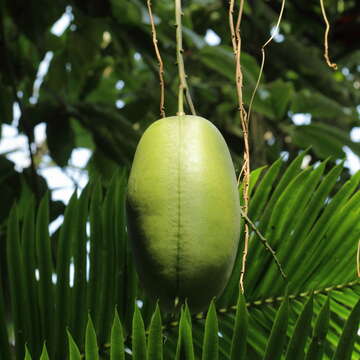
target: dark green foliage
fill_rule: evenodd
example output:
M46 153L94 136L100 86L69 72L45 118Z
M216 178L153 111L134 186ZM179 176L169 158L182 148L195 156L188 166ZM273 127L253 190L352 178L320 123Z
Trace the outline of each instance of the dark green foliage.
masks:
M161 313L138 285L126 232L124 202L127 176L125 171L117 173L117 168L131 163L138 139L145 128L159 117L158 75L145 1L90 0L50 1L2 0L0 6L0 125L11 124L32 143L34 126L43 122L47 127L47 144L32 144L37 167L45 150L57 165L66 167L72 150L79 146L94 150L88 167L92 182L78 200L75 194L65 212L65 220L60 230L50 236L47 225L65 210L62 203L51 201L44 179L27 168L20 172L3 152L0 157L0 359L40 359L65 359L69 347L70 359L79 359L86 354L91 358L103 357L130 358L135 298L143 301L141 312L148 334L141 331L141 356L169 359L186 354L190 358L202 358L205 329L205 315L190 315L187 308L179 314ZM359 359L360 348L358 336L360 283L355 274L356 245L360 234L359 190L360 173L352 175L337 160L344 157L344 145L359 155L360 146L350 138L350 131L359 126L359 61L357 21L360 5L354 0L325 2L331 26L330 55L340 68L334 72L326 66L322 56L324 28L318 2L295 0L287 3L280 31L284 41L274 41L268 48L263 76L250 119L251 165L253 169L249 215L275 250L288 276L288 284L281 279L272 258L252 231L245 280L245 298L237 296L243 247L241 241L234 271L225 291L209 314L207 329L219 326L218 344L206 337L206 350L218 347L219 360L246 358L260 360L286 338L289 344L283 355L290 359ZM184 57L191 91L198 113L212 121L222 133L232 153L237 170L241 170L242 135L236 110L237 102L234 81L234 62L227 16L228 1L184 0ZM258 75L260 49L277 19L279 2L245 2L242 24L242 67L244 75L244 101L247 108ZM166 115L176 114L177 81L172 1L161 0L153 2L160 49L165 64ZM70 26L59 37L49 31L65 11L72 14ZM54 56L40 86L34 86L40 63L48 51ZM208 46L203 37L211 28L222 40L220 46ZM293 114L308 113L312 122L300 125L294 123ZM20 101L22 113L19 121L14 122L14 103ZM311 166L304 170L302 164L306 154L311 156ZM286 151L290 161L286 167L278 157ZM276 339L274 333L285 327L287 317L287 332ZM283 303L287 285L288 289L288 317ZM70 263L74 271L74 285L69 286ZM93 322L85 330L88 312ZM87 256L90 264L89 279L86 274ZM273 163L266 171L259 167ZM86 233L86 222L90 224L90 234ZM113 321L115 305L119 312ZM85 250L90 241L90 254ZM15 348L9 345L14 338Z
M70 322L70 327L74 332L74 337L78 342L83 338L85 330L86 320L85 311L79 311L86 303L87 298L86 295L86 245L87 239L86 230L86 226L88 215L89 191L89 187L86 187L82 193L79 199L76 213L74 213L73 218L74 224L72 228L74 229L73 237L71 245L71 251L74 261L75 274L74 278L73 297L74 307L73 322Z
M66 327L68 326L71 315L69 312L71 299L70 296L69 275L71 252L71 245L73 238L73 233L71 230L77 215L74 211L77 206L77 198L76 193L74 193L65 212L64 222L61 228L58 241L57 264L57 276L56 299L57 310L55 313L56 348L59 357L63 357L66 350L59 344L64 344L66 339Z
M1 282L0 283L0 347L2 350L2 355L4 359L5 360L9 360L11 359L10 354L10 347L8 337L8 333L5 315L4 306L4 299L2 287Z
M288 359L322 359L323 354L338 359L345 355L348 360L356 357L360 350L357 340L359 283L353 271L358 233L354 227L359 197L358 187L360 175L356 175L334 192L334 186L341 171L341 164L325 172L324 165L305 170L300 169L302 155L281 175L282 161L277 161L259 180L260 170L253 173L252 185L253 199L262 210L252 207L252 219L273 235L268 242L280 241L276 249L289 279L288 297L285 301L286 283L281 278L271 258L252 233L247 276L259 279L256 285L247 280L246 297L238 294L238 283L235 279L228 284L225 294L210 306L207 314L190 314L188 307L183 307L180 314L160 313L160 309L142 291L129 268L133 265L126 238L123 204L126 183L123 173L118 173L105 188L98 180L88 186L79 197L74 194L66 210L64 222L57 237L48 235L48 197L42 200L35 219L33 204L24 212L14 208L9 219L6 259L9 272L11 309L18 309L11 315L16 331L18 359L24 358L26 342L29 356L39 359L45 339L49 359L63 359L69 351L73 360L86 353L94 359L110 355L114 359L125 358L130 350L137 359L199 358L240 359L274 359L286 354ZM4 360L9 360L7 328L3 327L7 298L0 297L0 338ZM90 241L90 260L89 282L84 275L85 243ZM274 200L267 181L274 187L273 194L282 188L282 195ZM109 319L107 306L114 308L116 303L119 311ZM69 284L70 266L74 262L74 284ZM338 252L337 271L333 270L333 254ZM87 328L80 326L90 310ZM110 294L108 286L113 286L111 299L107 300L104 294ZM331 292L333 300L330 308L326 296ZM294 216L294 208L302 209L298 217ZM311 225L307 225L302 214L307 214ZM136 292L141 309L134 305ZM270 204L277 215L267 213ZM34 269L39 269L40 279L36 279ZM263 263L268 263L269 270L263 272ZM110 254L109 247L113 250L108 265L106 260ZM294 190L294 183L297 188L292 199L290 192ZM90 234L85 232L89 220ZM260 201L258 191L265 197ZM283 201L284 197L290 200L286 205ZM115 205L120 198L120 209ZM242 258L239 251L237 263ZM56 272L56 282L51 281ZM303 191L308 188L311 196ZM310 209L318 214L310 214ZM275 224L274 230L269 224Z
M39 294L40 321L42 338L45 340L51 354L54 349L53 345L54 335L52 325L50 321L54 316L54 289L52 281L53 269L53 263L50 239L48 230L49 218L49 194L47 193L41 201L36 219L36 250L38 262L39 282L38 290Z
M11 298L11 307L13 320L16 350L16 356L22 359L24 352L26 339L29 335L30 319L30 309L27 300L26 281L24 267L24 260L20 245L19 222L17 210L15 206L10 213L8 225L7 250L8 269Z

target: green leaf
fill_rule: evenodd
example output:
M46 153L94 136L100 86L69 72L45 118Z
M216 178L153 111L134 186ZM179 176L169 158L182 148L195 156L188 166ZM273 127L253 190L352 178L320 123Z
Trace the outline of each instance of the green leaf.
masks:
M100 309L102 322L99 333L99 342L104 343L108 338L113 317L112 310L115 306L115 275L114 277L115 269L115 241L117 240L115 237L115 207L117 206L116 191L117 173L115 173L112 178L109 187L108 187L103 205L102 213L103 219L103 246L102 250L103 258L103 277L101 280L102 288L100 293L101 297Z
M62 167L66 166L69 159L72 151L75 145L74 133L72 128L67 114L62 111L57 111L56 117L52 117L50 121L47 124L46 133L48 141L47 142L51 156L58 165Z
M102 261L102 255L103 227L102 218L99 214L99 209L101 209L102 203L102 191L100 181L96 181L92 185L92 193L90 207L90 267L87 299L88 307L96 329L98 330L101 322L101 316L99 304L100 304L100 296L101 282L103 270Z
M176 350L175 360L180 360L184 359L189 360L195 360L194 352L193 341L191 326L188 319L187 311L182 307L179 326L179 332L177 345Z
M305 304L301 313L297 320L294 330L287 349L286 356L286 360L299 360L304 359L305 353L305 346L307 341L307 337L309 336L311 328L311 323L313 311L313 296L311 296Z
M61 227L58 241L57 252L57 283L55 297L56 301L55 324L55 330L56 334L55 338L56 342L55 348L58 357L65 358L66 351L65 347L66 339L66 329L70 323L71 309L70 311L71 302L70 293L69 274L71 251L71 243L74 237L75 221L78 211L76 191L72 195L64 215L64 221Z
M26 344L25 347L25 356L24 360L32 360L32 358L27 346Z
M2 83L0 86L0 107L2 110L2 118L0 124L1 127L1 122L8 123L6 124L11 124L13 120L13 96L12 91L10 87L6 86ZM1 129L0 131L0 137L1 135Z
M267 166L264 166L251 171L250 177L249 190L249 194L251 195L261 175L266 167ZM242 193L243 189L243 183L241 183L239 188L239 192L241 201L243 201Z
M49 219L49 194L47 193L41 201L38 212L36 222L36 248L40 280L39 278L39 303L42 333L42 339L46 341L50 353L52 354L53 332L53 327L51 319L54 319L54 300L52 278L53 271L52 256L50 240L48 229Z
M214 70L225 76L228 79L232 81L234 80L234 75L235 71L234 64L234 57L232 49L229 46L221 45L215 47L209 46L205 46L199 51L200 61L213 70ZM258 75L259 69L258 65L253 57L243 52L241 53L244 77L244 81L252 87L255 83Z
M86 330L85 341L85 358L88 360L99 360L98 347L96 333L90 316L89 314Z
M12 15L12 19L19 28L23 34L24 34L32 41L36 44L44 40L44 36L54 22L60 18L64 10L60 3L57 3L49 9L49 11L45 13L41 12L45 3L42 1L40 1L33 3L28 7L26 12L19 11L19 7L26 6L26 2L22 0L18 1L13 3L8 3L8 9L11 15Z
M135 4L132 2L128 4L127 4L113 0L110 0L113 15L120 23L137 24L141 23L141 11L139 7Z
M115 287L115 296L117 300L118 310L120 316L123 320L128 308L125 301L126 295L130 295L129 293L131 289L127 287L126 268L129 262L127 247L128 247L128 243L125 230L126 224L125 209L126 187L126 176L124 171L120 171L117 175L116 192L115 197L116 201L115 212L115 238L116 236L115 247L116 257L118 260L115 264L116 268ZM135 299L132 299L131 304L134 304Z
M46 344L44 343L42 352L40 358L40 360L49 360L49 357L48 352L46 346Z
M135 309L133 317L132 330L132 355L134 360L146 360L146 343L144 323L142 317L141 313L137 305Z
M134 265L133 256L129 244L128 235L126 231L125 201L126 195L126 186L127 176L125 171L121 170L118 174L117 180L116 193L114 200L116 202L115 207L115 235L116 239L115 244L115 250L118 261L116 261L116 274L115 291L118 307L119 315L125 329L131 329L132 317L134 309L138 285L137 282L137 277Z
M360 180L360 172L358 175L354 176L342 186L340 190L333 196L332 200L325 208L315 224L302 242L301 247L296 258L291 262L292 268L295 272L292 276L289 289L293 289L298 292L311 274L318 275L315 271L322 256L323 250L320 240L323 239L331 224L334 222L333 217L341 211L341 209L359 184ZM305 268L299 265L303 263L305 255L307 259L307 265Z
M306 355L306 360L320 360L322 359L326 337L329 327L329 316L330 312L329 299L328 297L320 312L317 318L315 325L311 342Z
M310 172L304 171L295 178L283 192L275 206L273 212L266 235L266 239L271 239L271 245L276 247L282 244L277 253L280 263L285 264L294 252L296 248L297 242L291 247L284 246L289 240L292 234L291 227L301 221L301 213L307 213L308 200L312 197L314 190L320 181L325 168L326 162L322 162L317 168ZM278 269L272 260L263 279L259 292L270 294L274 294L279 293L280 289L284 287L284 282L279 281L277 282L273 281L278 277Z
M294 126L286 129L291 136L294 143L298 146L304 148L312 146L315 152L320 158L324 159L330 156L337 158L343 158L345 154L342 147L346 144L336 136L335 136L324 129L315 124L308 125ZM336 129L340 134L341 130ZM326 124L325 127L330 128Z
M110 356L110 360L123 360L125 359L124 348L124 342L122 326L118 315L117 309L115 307L115 313L112 327L111 332L111 343Z
M9 217L7 230L6 255L8 262L8 272L10 289L12 314L14 325L16 352L17 357L20 359L24 357L25 341L28 334L30 324L29 311L29 306L27 301L26 284L26 280L22 255L20 244L19 221L16 207L13 207Z
M360 318L360 298L352 310L345 324L335 353L332 359L335 360L351 360L351 356L353 351L355 339L357 336L359 330Z
M148 344L147 355L147 359L152 360L163 360L163 353L162 330L162 323L160 311L158 303L154 312L151 319L149 331Z
M94 150L94 142L88 130L82 126L80 122L76 119L70 118L70 124L72 128L73 134L74 132L75 142L75 146L84 148L84 147L89 149Z
M292 102L291 111L295 113L311 113L314 117L325 118L342 118L346 117L346 113L344 112L343 107L336 101L324 95L319 92L311 92L307 89L297 93L294 97Z
M283 118L287 110L288 106L294 95L294 89L293 84L289 82L285 82L281 79L277 79L277 80L269 84L267 84L266 88L270 94L269 101L272 107L274 115L274 119L278 121Z
M11 360L10 349L8 337L8 333L7 329L5 316L4 309L4 299L2 287L2 281L0 278L0 348L2 352L2 356L4 357L4 360Z
M87 240L86 229L86 224L88 215L89 195L89 187L87 186L82 192L76 210L77 214L74 214L72 250L74 259L74 265L75 271L73 292L75 312L72 317L72 333L76 342L81 345L84 337L86 321L86 315L85 311L79 311L86 302L86 285L87 287L86 278L86 244Z
M246 359L247 336L248 332L248 312L246 306L245 298L243 293L239 292L238 300L236 308L235 322L234 324L232 338L231 343L230 360L242 359Z
M269 200L262 200L258 198L259 203L264 202L261 206L266 206L264 211L262 207L261 207L259 212L254 210L260 218L259 229L264 233L273 215L273 210L277 201L283 193L285 189L289 184L300 172L303 159L307 152L308 151L303 151L291 162L279 180L277 185L273 191ZM248 273L245 281L245 285L250 284L254 284L259 280L257 278L262 274L257 270L258 266L253 266L248 269ZM279 159L274 163L270 169L274 166L275 168L273 171L275 174L269 178L271 182L268 186L265 180L265 176L258 188L266 188L266 193L272 189L272 181L276 180L276 175L279 170L278 168L281 164ZM258 253L263 252L262 246L250 246L248 257L253 258L256 263L262 260ZM257 220L256 216L252 215L252 205L250 205L250 211L249 213L253 221ZM250 289L248 289L249 295L252 290L250 285ZM257 191L256 191L253 198L257 197Z
M33 354L40 354L42 343L37 335L40 334L40 316L38 308L38 284L35 277L36 263L35 221L35 213L34 198L32 198L27 204L24 215L21 239L21 244L22 256L24 260L24 270L26 278L26 289L30 312L29 315L30 322L29 327L29 334L28 343L30 348L33 352Z
M183 34L187 41L192 44L198 49L200 49L207 45L203 37L198 35L198 34L189 28L185 26L182 26Z
M273 325L269 339L267 345L265 353L264 360L275 360L280 359L283 351L286 340L287 329L288 325L289 309L289 305L288 298L285 298L280 307L276 315L275 321Z
M218 331L219 333L218 325L218 321L216 313L216 310L213 299L208 310L205 324L205 328L203 344L202 350L202 360L210 359L217 360L219 355L219 338Z
M69 331L67 330L68 341L69 347L69 359L72 360L79 360L81 359L81 355L79 350Z

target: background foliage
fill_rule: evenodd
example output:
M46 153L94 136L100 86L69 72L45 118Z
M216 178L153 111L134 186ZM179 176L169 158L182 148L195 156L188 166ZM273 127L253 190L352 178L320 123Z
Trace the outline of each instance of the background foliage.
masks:
M84 228L79 226L79 248L63 254L57 243L66 239L58 230L48 239L45 229L49 222L65 211L62 203L50 200L49 215L45 201L39 202L48 190L45 180L35 171L48 154L54 163L66 170L73 148L86 147L94 154L86 167L91 175L101 177L103 186L107 188L116 169L129 166L138 140L143 130L159 116L159 101L157 65L151 41L151 31L145 2L137 0L124 1L46 1L0 0L0 124L12 124L28 137L33 152L33 165L19 171L4 153L0 155L0 266L5 318L16 321L14 308L28 306L30 316L41 316L41 322L28 321L42 328L31 333L44 334L52 326L47 322L52 303L46 288L40 286L30 274L28 280L13 278L8 266L18 266L19 249L9 248L7 236L18 236L7 229L10 210L16 201L21 232L31 233L35 214L42 212L37 223L38 242L51 241L46 248L38 247L46 253L34 254L33 240L20 243L27 259L37 259L35 263L20 265L51 274L54 266L64 272L60 276L67 280L69 269L60 263L80 256L80 266L84 266ZM350 178L349 171L334 167L344 155L344 146L360 156L360 145L349 136L359 127L359 67L360 53L358 48L360 4L356 1L326 1L327 10L332 26L330 37L330 55L340 68L335 72L327 67L322 56L324 27L318 1L295 0L287 3L280 33L268 49L262 84L255 102L251 124L252 170L274 162L268 172L257 170L259 182L250 210L251 219L258 222L276 249L282 239L293 239L280 250L280 257L294 277L289 284L289 298L294 295L295 313L301 312L298 294L315 290L320 292L314 305L314 313L318 313L325 300L323 289L340 286L332 302L331 330L325 350L326 356L330 358L344 323L359 294L358 286L341 287L355 281L354 256L359 214L357 203L358 174ZM184 0L185 63L197 112L217 125L228 143L237 169L241 168L242 140L237 113L233 58L227 21L227 0ZM276 286L272 286L277 275L274 265L255 241L250 254L246 301L254 305L250 320L249 341L254 360L263 355L278 303L270 301L260 312L255 302L285 295L285 287L279 279ZM243 45L244 101L248 104L259 71L260 49L276 22L280 1L250 1L246 3L242 32ZM160 48L165 63L166 113L172 116L176 111L177 81L176 77L173 2L160 0L153 3ZM87 310L76 312L82 297L66 295L59 286L67 285L58 281L53 297L65 296L64 307L78 327L71 333L81 349ZM95 307L99 313L91 315L101 344L106 343L114 308L103 298ZM32 283L29 290L39 292L40 314L34 304L13 303L11 286L19 281L20 290ZM288 178L274 188L281 173L279 155L292 160L309 145L308 155L302 154ZM91 197L91 204L102 203L100 184L85 192L66 209L70 213L76 205L86 207L87 196ZM227 308L236 305L237 297L233 281L216 307ZM71 23L59 37L51 31L53 25L65 12L70 16ZM46 142L35 144L33 130L40 123L46 123ZM118 304L119 316L125 327L130 327L133 311ZM314 241L312 250L302 246L292 254L292 246L307 236ZM205 40L209 30L215 31L221 43L211 47ZM226 313L219 327L233 331L233 316ZM39 64L46 58L51 60L46 76L39 77ZM127 283L125 292L129 307L135 290ZM73 290L83 294L84 272ZM195 348L200 346L201 331L194 326ZM222 347L229 350L230 333L219 340ZM63 329L65 318L56 310L55 322ZM14 122L14 103L20 107L21 116L18 122ZM36 355L42 345L41 336L33 340ZM109 319L104 323L107 329L98 329L99 317ZM143 315L147 325L152 310L145 309ZM309 161L316 166L299 172ZM168 339L174 352L176 341L169 335ZM329 258L342 266L338 273ZM306 121L298 122L298 114L305 114ZM100 232L95 219L94 232ZM317 193L318 203L310 198ZM10 224L16 220L14 209ZM291 183L292 192L284 192ZM89 286L94 295L99 290ZM64 332L59 342L67 340ZM69 231L64 223L61 232ZM77 304L66 304L76 298ZM338 221L331 225L332 216ZM50 276L47 286L52 288ZM102 261L95 257L90 261Z

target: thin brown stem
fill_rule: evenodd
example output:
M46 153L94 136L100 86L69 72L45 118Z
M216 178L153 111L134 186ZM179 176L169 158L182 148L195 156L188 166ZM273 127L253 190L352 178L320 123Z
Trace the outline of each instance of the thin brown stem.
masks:
M181 0L175 0L175 8L176 30L176 44L177 52L176 50L179 76L179 82L178 105L178 111L177 115L185 115L184 108L184 93L185 91L186 100L192 114L196 116L196 112L191 97L187 83L183 57L182 31L182 14Z
M329 56L328 41L328 37L330 29L330 25L326 15L325 9L324 5L323 0L320 0L320 4L323 18L326 25L326 27L324 35L324 57L326 62L329 67L335 70L337 70L337 64L331 62Z
M333 291L337 291L347 289L351 289L358 286L360 284L359 280L355 280L350 282L313 290L299 293L290 294L286 296L280 296L260 299L245 303L247 308L274 306L274 304L283 302L286 298L290 301L294 301L308 298L313 295L324 294L322 295L327 295ZM216 309L218 316L223 316L227 314L236 312L237 308L239 307L235 304L222 308ZM162 330L165 332L170 330L179 326L179 318L175 319L172 319L162 325ZM207 312L200 312L192 315L192 321L197 322L203 321L207 317ZM111 343L106 343L101 346L103 351L108 351L111 347ZM81 354L81 358L83 358L85 354ZM145 332L148 334L148 331Z
M272 41L278 30L280 25L283 14L285 7L286 0L282 0L281 8L280 11L276 25L272 34L266 42L262 45L261 49L262 57L260 69L257 81L253 92L251 98L249 105L248 117L250 118L253 102L258 89L260 84L261 78L263 72L265 61L265 47Z
M262 234L258 228L256 226L250 219L243 211L241 211L241 215L244 219L250 226L259 238L261 242L264 246L267 251L269 251L273 258L278 268L281 275L284 279L286 279L286 275L279 260L278 259L275 252L270 245L266 239Z
M150 20L152 32L152 37L153 43L159 66L159 70L160 92L160 115L163 119L166 115L165 112L165 108L164 104L165 100L165 93L164 86L165 88L164 77L164 68L162 58L158 47L158 43L156 29L154 20L152 12L152 9L151 0L147 0L147 3Z
M243 190L242 194L243 198L243 203L242 212L247 216L248 211L249 199L250 164L250 154L248 130L248 118L244 107L242 90L243 86L243 76L241 66L241 39L240 26L243 12L244 0L240 0L239 9L236 24L234 27L234 0L230 0L229 13L229 23L233 49L235 57L236 71L236 85L239 109L239 114L243 135L244 148L243 159L243 166L238 178L238 183L240 183L240 178L243 174ZM242 265L240 275L239 285L242 292L244 292L244 278L245 274L249 240L249 230L248 223L245 221L244 232L244 246L242 258Z

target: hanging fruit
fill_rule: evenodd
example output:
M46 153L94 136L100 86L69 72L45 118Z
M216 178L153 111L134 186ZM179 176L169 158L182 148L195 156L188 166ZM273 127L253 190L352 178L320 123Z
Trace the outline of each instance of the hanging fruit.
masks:
M167 308L173 307L177 297L181 302L186 299L192 311L198 311L207 307L213 297L219 295L226 285L232 270L237 250L240 224L240 213L239 196L234 168L229 151L222 136L215 126L207 120L197 116L183 115L161 119L152 124L143 135L137 148L129 180L127 203L128 227L138 273L145 290Z

